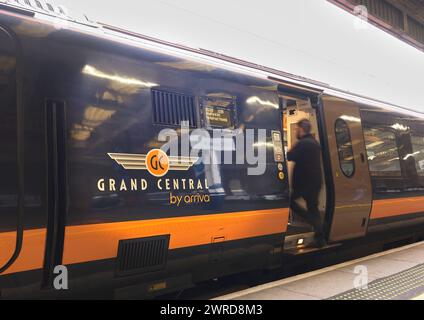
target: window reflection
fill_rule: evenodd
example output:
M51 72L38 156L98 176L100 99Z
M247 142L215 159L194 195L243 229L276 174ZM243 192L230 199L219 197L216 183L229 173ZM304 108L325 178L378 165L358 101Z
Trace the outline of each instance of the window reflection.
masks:
M370 172L372 176L401 176L400 158L396 140L396 136L392 131L379 128L364 128L364 136L365 140Z

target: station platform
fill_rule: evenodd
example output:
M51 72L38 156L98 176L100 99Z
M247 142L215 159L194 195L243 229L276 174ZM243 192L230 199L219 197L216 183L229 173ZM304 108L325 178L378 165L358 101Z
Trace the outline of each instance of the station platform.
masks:
M424 241L386 251L311 272L291 277L254 287L213 299L216 300L424 300Z

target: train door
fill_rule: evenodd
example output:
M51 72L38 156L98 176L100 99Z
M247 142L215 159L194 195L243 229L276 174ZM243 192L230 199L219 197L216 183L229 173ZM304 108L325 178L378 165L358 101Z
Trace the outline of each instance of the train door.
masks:
M328 211L329 233L329 241L331 242L365 236L372 204L372 190L367 159L359 107L356 103L349 101L329 96L323 96L322 111L325 124L329 156L327 163L329 167L327 173L332 181L331 199L332 204Z
M22 200L19 184L20 176L18 164L19 160L18 125L17 95L16 74L16 44L13 38L7 31L0 27L0 274L8 268L16 257L18 252L19 226L19 204Z
M311 98L306 95L282 94L281 92L280 97L283 103L283 127L285 152L289 150L297 143L296 131L297 123L301 120L306 118L311 121L312 128L311 133L318 142L320 141L318 122L316 110L311 102ZM314 238L313 227L294 212L290 210L289 222L285 246L288 249L293 247L306 246L313 244ZM323 220L324 220L326 209L326 188L324 183L319 196L319 208ZM292 162L287 162L290 190L292 185L292 174L295 164ZM298 200L299 204L306 208L306 203L302 200Z

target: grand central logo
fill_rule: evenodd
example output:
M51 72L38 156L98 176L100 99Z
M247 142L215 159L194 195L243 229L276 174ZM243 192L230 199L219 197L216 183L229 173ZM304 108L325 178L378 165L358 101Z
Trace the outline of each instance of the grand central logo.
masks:
M211 132L203 128L191 130L188 121L183 121L179 129L164 128L158 134L157 140L164 143L162 147L153 149L146 154L116 153L109 153L105 155L127 172L115 168L113 177L99 177L97 181L97 190L102 193L107 192L119 193L128 192L146 192L146 196L150 199L163 199L163 193L169 193L169 204L179 206L183 204L206 203L211 201L212 196L220 196L225 194L221 170L223 165L243 165L246 169L246 174L256 176L263 175L270 164L267 160L267 150L272 148L274 152L274 163L278 170L278 176L279 180L284 180L283 163L283 152L282 135L280 131L272 131L268 135L266 129L255 129L231 130L215 129ZM147 177L140 177L139 172L135 172L131 178L131 171L147 171ZM191 175L187 172L198 163L202 164ZM169 176L170 172L176 173Z
M162 178L170 171L188 171L200 159L198 157L168 156L162 149L154 149L145 154L109 153L107 155L119 165L126 170L146 170L148 173L157 178L154 184L159 192L165 191L169 192L169 204L179 206L182 204L207 203L211 201L210 195L202 193L208 190L209 188L207 179L173 178ZM147 191L150 182L154 182L150 179L130 178L117 179L113 178L100 178L97 182L97 189L101 192L110 191L108 192ZM192 191L187 195L176 195L172 192L184 191Z
M147 170L152 175L156 177L163 177L170 171L186 171L194 165L199 159L198 157L191 157L169 156L161 149L154 149L145 154L132 154L112 153L108 153L109 157L114 160L126 170Z

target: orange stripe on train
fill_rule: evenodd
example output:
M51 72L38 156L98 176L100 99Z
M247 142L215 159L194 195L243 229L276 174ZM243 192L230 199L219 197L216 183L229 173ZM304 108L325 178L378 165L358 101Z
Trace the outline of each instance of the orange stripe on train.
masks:
M375 200L373 202L371 214L370 219L376 219L383 218L415 213L424 212L424 196L418 197L412 197L391 199Z
M116 257L119 240L167 234L171 234L169 249L174 249L193 246L210 244L213 237L225 237L225 241L237 240L241 239L285 232L287 228L288 216L288 208L276 209L197 216L125 222L78 226L66 228L63 260L64 264L70 264L112 258Z
M116 257L119 240L124 239L138 238L158 235L171 234L170 243L170 249L174 249L192 246L210 244L213 237L225 237L226 241L241 239L285 232L287 228L288 216L289 212L287 208L241 212L171 218L147 220L84 225L66 227L63 260L63 264L72 264L112 258ZM20 256L12 266L2 274L7 274L43 268L44 250L47 229L25 230L22 250ZM0 233L0 247L8 252L13 252L15 243L16 232Z
M28 230L24 231L22 249L19 256L12 266L3 273L1 275L25 271L30 270L41 269L43 265L46 234L46 229L37 229L33 230ZM0 250L3 250L0 254L0 265L4 265L9 259L15 250L16 236L16 232L7 232L5 233L0 233ZM4 254L5 251L8 254Z
M158 235L163 234L171 234L170 249L201 245L211 243L213 237L225 237L226 241L285 232L287 227L288 215L288 209L265 210L185 217L87 225L73 226L66 227L63 263L68 264L79 263L116 257L119 240ZM23 246L19 257L15 262L4 274L8 274L30 270L41 269L43 265L46 229L24 230L24 237ZM375 219L410 214L424 211L424 196L417 197L378 200L374 200L370 219ZM0 233L0 265L6 263L14 249L16 237L16 232Z

